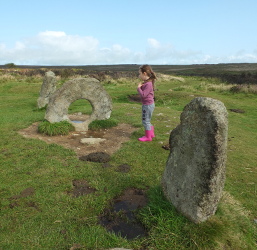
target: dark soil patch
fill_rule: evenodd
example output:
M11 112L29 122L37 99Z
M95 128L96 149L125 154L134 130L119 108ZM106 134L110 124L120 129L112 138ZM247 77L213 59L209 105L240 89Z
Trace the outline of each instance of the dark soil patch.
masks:
M105 163L110 161L110 155L104 152L94 152L96 153L91 153L85 156L83 156L79 157L80 160L85 161L96 162Z
M37 204L33 201L30 201L26 203L27 207L30 207L35 209L39 211L41 211L41 210Z
M131 168L132 167L127 164L121 164L123 165L119 165L116 170L117 172L128 173L130 170Z
M109 163L105 163L101 165L103 166L101 167L105 168L109 168L114 167Z
M85 195L92 193L93 193L97 190L94 188L90 187L87 181L83 179L79 179L81 180L73 180L72 183L74 187L72 191L70 192L69 192L73 197L77 197Z
M16 201L12 202L9 204L10 209L11 208L12 209L19 206L20 204Z
M228 109L232 112L239 113L245 113L245 111L240 109Z
M71 250L84 249L85 249L83 245L78 244L74 244L70 249Z
M166 144L161 147L166 150L170 150L170 144Z
M131 188L126 190L120 197L114 199L111 203L111 207L105 210L103 214L99 218L99 223L103 226L109 231L128 239L132 239L147 236L147 231L143 226L138 220L136 215L138 210L143 207L147 205L147 198L144 190L135 189Z
M34 195L35 193L35 189L33 187L29 187L20 192L20 194L16 195L13 196L8 199L12 202L9 205L10 208L12 209L19 206L22 206L35 208L35 209L40 211L39 207L38 206L34 201L30 201L22 200L22 198L26 198Z
M141 103L141 98L139 94L134 94L132 95L128 95L128 97L129 101L133 102L137 102Z
M10 199L15 199L13 200L23 198L34 195L35 191L33 187L29 187L29 188L24 189L26 190L21 191L19 195L12 196Z

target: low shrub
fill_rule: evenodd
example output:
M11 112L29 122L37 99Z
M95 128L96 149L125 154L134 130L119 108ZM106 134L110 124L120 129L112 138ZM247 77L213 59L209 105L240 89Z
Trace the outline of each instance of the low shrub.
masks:
M15 68L17 66L13 63L8 63L4 65L8 68Z
M236 85L230 88L230 92L235 93L239 93L241 91L242 87L241 85Z
M64 121L52 123L48 122L50 121L45 120L41 122L38 127L38 132L44 134L51 136L62 135L67 135L70 131L74 131L74 127L68 121Z

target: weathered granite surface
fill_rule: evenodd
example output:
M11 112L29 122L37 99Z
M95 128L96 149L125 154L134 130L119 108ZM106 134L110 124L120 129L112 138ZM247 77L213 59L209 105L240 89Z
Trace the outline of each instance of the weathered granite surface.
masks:
M40 95L37 101L37 104L38 108L43 108L48 104L50 96L55 92L56 88L56 77L54 73L55 72L49 71L45 73L45 76L43 82L41 86Z
M45 116L45 119L52 123L66 120L70 122L74 126L76 131L87 131L90 123L95 120L100 120L109 119L112 111L112 102L111 98L97 79L93 78L77 78L66 82L57 90L51 95ZM89 118L85 121L81 123L75 123L71 121L68 116L68 109L70 104L79 99L85 99L89 101L92 106L92 113Z
M170 154L168 158L162 180L162 186L166 197L182 214L194 222L197 223L207 220L209 216L215 214L223 189L225 180L225 171L228 127L227 111L223 103L219 101L209 98L199 97L192 100L184 109L180 117L181 123L170 133Z

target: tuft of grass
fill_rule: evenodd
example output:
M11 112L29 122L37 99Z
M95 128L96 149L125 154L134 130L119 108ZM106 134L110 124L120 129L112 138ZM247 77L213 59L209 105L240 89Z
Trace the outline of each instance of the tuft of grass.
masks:
M51 123L50 122L45 120L40 123L38 127L38 132L44 134L51 136L62 135L67 135L69 132L74 130L74 127L67 121L63 121L59 122Z
M118 125L118 121L114 119L110 119L106 120L96 120L90 123L88 128L92 130L105 129L114 127Z

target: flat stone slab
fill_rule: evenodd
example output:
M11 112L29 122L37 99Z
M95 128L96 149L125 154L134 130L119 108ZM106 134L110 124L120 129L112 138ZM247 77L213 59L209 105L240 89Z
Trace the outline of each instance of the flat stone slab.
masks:
M91 145L98 144L105 141L107 139L99 138L83 138L79 141L83 144L86 144Z

